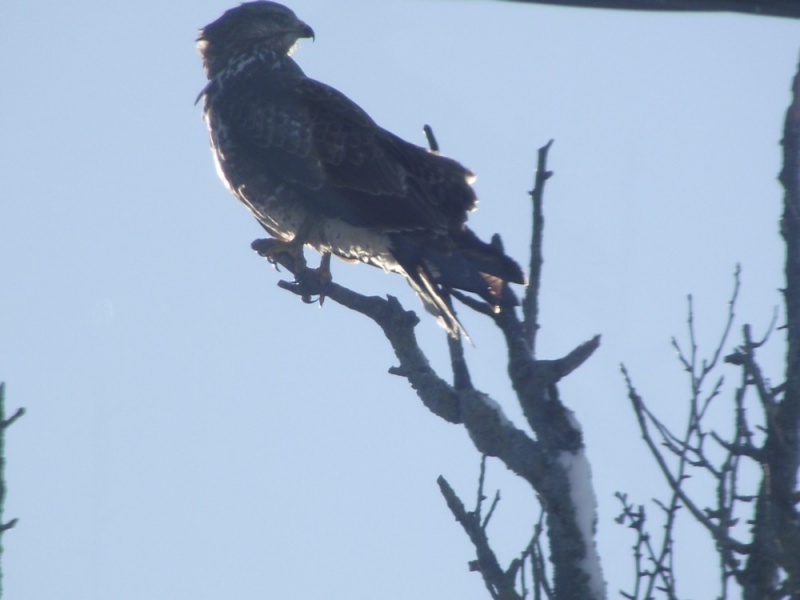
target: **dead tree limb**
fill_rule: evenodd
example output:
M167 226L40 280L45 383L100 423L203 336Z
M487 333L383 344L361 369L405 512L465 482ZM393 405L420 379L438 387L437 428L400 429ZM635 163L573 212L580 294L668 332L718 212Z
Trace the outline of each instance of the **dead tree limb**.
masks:
M453 424L463 424L479 453L497 458L532 487L544 508L553 574L553 597L598 600L605 597L605 585L594 541L596 507L581 429L577 421L560 399L557 383L589 358L599 345L599 336L592 337L561 358L537 361L532 354L532 344L538 324L538 282L541 265L541 217L533 229L532 249L539 254L530 261L538 281L533 293L529 290L522 322L515 310L509 309L497 313L483 303L454 292L453 296L463 301L465 305L491 318L504 335L508 353L508 373L525 417L535 434L535 439L512 423L495 400L472 385L460 341L449 344L455 382L451 385L435 372L417 342L414 330L418 320L414 313L405 310L395 298L367 297L334 283L328 283L324 289L314 288L317 278L304 276L305 265L297 266L289 255L272 255L271 259L295 274L296 282L279 282L280 286L308 301L322 292L330 300L370 318L382 329L399 362L389 373L406 378L424 405L436 415ZM488 560L480 569L488 589L497 597L512 598L508 589L509 572L512 586L522 559L516 559L506 571L498 571ZM470 536L480 557L489 557L474 527L480 527L480 520L464 517L463 504L442 478L440 487L451 510ZM534 197L538 197L539 214L544 181L550 175L545 165L549 144L540 150ZM541 562L538 543L530 552L535 573L544 573L544 566ZM433 152L439 147L428 127L425 131ZM534 589L550 590L548 584ZM502 244L498 235L492 243Z
M550 140L546 145L539 149L536 174L533 188L530 194L532 202L532 239L531 243L528 285L522 303L525 335L532 355L535 356L535 344L536 334L539 328L539 292L541 284L541 273L543 262L542 250L544 221L543 204L545 182L553 175L546 167L547 155L554 140Z
M645 11L680 12L731 12L752 15L794 18L800 18L800 7L796 0L511 0L516 2L571 7Z

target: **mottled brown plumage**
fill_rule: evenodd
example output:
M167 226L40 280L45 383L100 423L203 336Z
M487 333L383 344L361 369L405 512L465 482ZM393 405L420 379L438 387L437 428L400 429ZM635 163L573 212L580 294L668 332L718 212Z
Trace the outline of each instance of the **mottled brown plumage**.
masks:
M350 261L360 261L405 275L424 303L453 336L462 329L446 302L447 290L454 288L476 293L496 308L517 303L505 282L524 283L524 277L518 265L495 246L482 242L465 226L467 212L475 208L476 198L470 183L473 175L459 163L409 143L378 126L360 107L335 89L307 77L289 55L299 38L314 36L313 30L284 5L260 0L235 7L202 30L197 44L210 82L200 95L205 97L204 113L219 174L233 194L244 203L269 233L280 242L296 247L303 244Z

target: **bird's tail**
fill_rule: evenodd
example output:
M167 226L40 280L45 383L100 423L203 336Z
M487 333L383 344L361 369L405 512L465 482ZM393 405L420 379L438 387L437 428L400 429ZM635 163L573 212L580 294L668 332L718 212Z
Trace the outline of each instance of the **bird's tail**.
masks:
M403 266L406 271L407 280L422 301L427 311L436 317L437 321L447 332L452 338L456 339L463 335L468 340L469 336L452 309L447 291L443 290L440 285L436 283L424 265L420 264L415 267Z
M496 311L517 305L518 301L508 283L525 284L525 277L517 262L505 255L499 243L486 244L465 226L462 230L447 237L445 243L428 239L416 239L408 235L395 237L392 241L395 257L406 272L409 282L422 300L427 310L433 314L453 338L466 332L450 307L449 290L456 289L477 294Z

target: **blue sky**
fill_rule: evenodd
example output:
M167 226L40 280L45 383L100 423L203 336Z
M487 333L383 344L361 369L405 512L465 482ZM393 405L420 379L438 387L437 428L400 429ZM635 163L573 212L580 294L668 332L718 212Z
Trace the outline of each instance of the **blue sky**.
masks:
M216 179L196 97L205 80L194 45L196 31L232 5L223 1L32 3L12 0L3 6L1 123L3 141L0 258L0 380L6 381L8 410L24 405L29 412L7 435L8 516L21 520L4 538L5 589L10 600L271 597L486 598L479 576L466 570L473 551L441 499L434 479L442 473L466 500L474 496L479 460L465 433L428 413L403 381L386 373L395 360L375 325L333 304L309 307L275 286L280 276L248 248L261 229ZM295 57L309 75L343 90L386 128L423 145L422 124L432 124L444 151L476 171L480 206L469 222L484 237L502 231L508 253L525 263L529 233L529 200L537 148L553 138L547 196L540 355L555 359L598 332L604 336L600 350L562 385L562 397L583 425L600 508L599 544L610 592L629 587L631 537L614 522L617 489L642 502L664 491L636 431L618 368L624 361L644 398L671 423L680 424L689 388L668 341L674 334L685 341L686 295L693 293L701 347L710 350L722 325L736 262L743 266L739 320L763 332L780 300L782 247L778 233L781 126L800 49L799 22L731 15L632 14L483 1L354 0L345 4L307 0L290 5L316 32L316 42L304 41ZM526 543L538 512L533 495L490 460L488 486L503 493L489 533L506 562ZM485 319L460 312L477 346L467 350L476 382L522 424L505 377L499 336ZM678 547L682 594L710 598L716 582L707 579L709 545L691 528L684 529ZM417 311L418 301L401 278L337 261L333 278L366 293L393 294ZM417 331L433 364L447 368L445 334L427 317ZM763 354L767 375L780 381L780 334Z

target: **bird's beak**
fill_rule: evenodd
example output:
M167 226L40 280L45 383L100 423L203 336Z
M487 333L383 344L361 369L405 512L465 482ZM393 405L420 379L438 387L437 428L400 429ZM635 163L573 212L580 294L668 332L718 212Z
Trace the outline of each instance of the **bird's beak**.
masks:
M301 21L298 24L298 38L310 38L313 40L315 39L315 35L313 29L308 25Z

